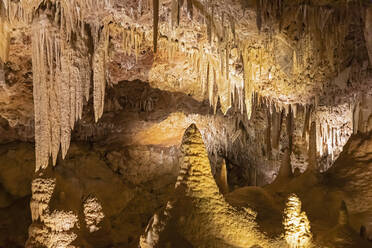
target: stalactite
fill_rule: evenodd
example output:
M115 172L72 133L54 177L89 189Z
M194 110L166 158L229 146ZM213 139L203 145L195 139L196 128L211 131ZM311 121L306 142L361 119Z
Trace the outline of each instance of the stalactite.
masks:
M0 43L0 63L4 63L8 60L9 48L10 38L8 24L0 15L0 38L1 36Z
M293 144L293 113L291 107L291 105L289 105L289 108L287 116L286 123L288 139L288 144L289 154L293 153L292 152Z
M97 122L100 117L101 117L103 113L104 101L106 82L106 61L108 57L109 28L107 25L104 25L101 31L100 26L97 26L93 28L92 32L94 36L94 45L93 64L92 63L93 70L93 87L94 91L93 99L94 107L95 121Z
M192 20L193 18L193 4L192 0L187 0L187 11L189 19Z
M178 10L177 14L178 12L177 19L177 25L180 25L181 12L181 8L182 8L184 4L184 0L178 0Z
M309 133L310 123L311 110L311 106L306 106L305 104L304 110L304 114L305 116L303 130L302 134L302 138L305 140Z
M252 112L252 104L253 84L253 70L252 65L250 61L250 52L248 48L243 49L242 57L243 61L244 79L245 100L246 110L248 118L249 119L250 119Z
M140 55L140 53L144 40L144 34L140 29L132 27L127 28L121 27L122 37L122 46L124 54L130 56L134 54L135 57L137 62Z
M158 52L157 51L158 34L159 20L159 0L153 0L153 41L154 53Z
M35 118L35 137L36 169L45 168L48 164L50 154L55 165L60 146L62 151L62 158L65 158L70 142L70 135L76 121L81 118L84 101L89 99L89 95L92 67L89 53L87 33L85 29L85 17L95 10L111 8L110 0L101 1L97 0L63 0L50 2L40 1L6 1L6 6L0 6L5 12L5 19L11 22L27 22L35 21L32 25L32 50L33 82ZM95 37L94 66L94 98L96 121L102 114L103 110L105 79L105 65L108 55L108 27L105 26L99 37ZM141 39L138 35L134 40L133 48L138 56ZM93 22L91 26L97 26L101 20L89 20ZM2 56L2 49L0 44L0 51ZM45 7L39 8L44 3ZM79 51L74 48L79 46Z
M207 24L207 35L209 44L213 43L212 42L212 21L210 17L205 18L208 20L206 20Z
M308 159L309 157L308 166L308 170L312 170L316 171L318 169L317 160L317 140L316 123L312 121L310 129L309 142Z
M271 119L271 115L269 111L267 111L267 120L266 137L266 146L267 156L270 160L271 158L272 153L271 140L271 125L272 127Z
M272 144L272 148L277 149L279 148L279 144L281 131L282 125L282 113L280 110L276 109L275 110L273 113L272 118L273 127L272 125L272 140L271 138Z
M360 104L358 101L355 105L353 113L353 132L354 134L358 133L359 123L360 106Z
M256 22L258 30L261 31L262 25L262 0L256 0Z
M293 117L296 118L297 114L298 107L297 104L294 104L292 105Z
M172 28L175 28L178 24L179 11L179 7L178 0L172 0L171 9L171 24Z

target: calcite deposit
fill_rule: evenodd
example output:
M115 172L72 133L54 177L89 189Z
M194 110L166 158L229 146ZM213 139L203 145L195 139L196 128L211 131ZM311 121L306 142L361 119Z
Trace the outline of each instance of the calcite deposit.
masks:
M0 0L0 247L144 247L359 247L372 247L372 197L370 155L372 151L372 2L356 0L44 0Z

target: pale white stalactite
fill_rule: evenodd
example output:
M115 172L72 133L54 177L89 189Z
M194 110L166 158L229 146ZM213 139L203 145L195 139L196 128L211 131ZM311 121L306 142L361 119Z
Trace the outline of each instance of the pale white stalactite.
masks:
M101 117L103 113L104 101L106 82L106 60L108 56L109 26L104 26L101 32L100 26L96 26L93 30L94 40L94 49L95 49L93 57L93 85L94 91L93 99L94 107L95 121L97 122L100 117Z
M68 56L62 56L61 61L60 70L57 75L57 79L56 83L58 83L59 87L59 101L60 105L61 135L61 147L62 157L63 159L66 155L69 147L70 141L71 130L70 123L70 101L69 86L70 78L69 67L69 63Z
M0 38L1 36L0 43L0 63L5 63L8 59L9 49L10 37L8 24L0 15Z
M91 76L91 64L87 45L87 33L85 29L86 17L98 9L104 11L111 8L111 1L89 0L66 0L52 1L53 6L47 2L46 9L38 7L46 1L40 0L33 1L29 0L18 1L1 0L0 5L1 10L5 15L0 21L0 34L5 37L4 20L11 23L22 22L29 23L33 19L32 32L32 53L33 65L35 124L36 170L47 167L50 155L55 165L60 147L61 147L63 159L67 152L70 142L70 135L76 121L82 117L84 101L89 99L89 95ZM108 55L108 27L104 26L101 37L96 44L100 44L95 61L104 61L94 68L100 75L94 78L96 83L94 88L96 119L102 115L104 98L105 84L105 65ZM0 59L5 62L8 51L7 38L0 41ZM135 34L132 45L138 57L142 36ZM74 44L76 48L71 47L72 33L78 36ZM98 23L102 20L93 20L90 17L89 21ZM54 18L49 18L54 10Z
M253 73L252 65L250 62L250 56L249 51L246 47L243 51L242 56L243 60L244 78L245 100L246 110L248 118L249 119L250 119L252 112L252 104L253 84Z
M90 58L88 54L88 47L84 48L84 44L86 37L86 31L82 29L75 45L82 48L78 51L72 48L68 42L68 38L63 31L60 35L60 31L57 26L56 28L44 14L33 23L32 42L33 75L34 85L35 125L36 167L36 169L45 168L48 164L49 157L51 154L53 163L55 165L60 147L62 151L62 158L65 157L70 144L70 135L76 121L82 117L84 101L89 99L90 80L91 74ZM98 92L102 95L102 90Z
M292 106L293 116L295 119L297 115L298 105L297 104L293 104Z
M49 103L49 97L52 90L50 82L50 76L48 72L48 61L50 65L51 63L48 53L55 50L49 46L55 44L50 42L52 34L47 31L49 23L45 16L40 21L38 26L36 22L33 29L32 42L33 69L34 97L35 127L36 164L36 171L40 168L45 168L48 164L49 156L51 152L51 122L53 118L49 119L49 114L50 110ZM52 128L56 128L53 125Z

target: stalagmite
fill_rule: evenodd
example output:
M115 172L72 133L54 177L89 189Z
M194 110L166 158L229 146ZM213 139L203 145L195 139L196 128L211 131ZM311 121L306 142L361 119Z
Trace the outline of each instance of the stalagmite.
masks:
M285 238L290 248L303 248L312 247L312 234L310 230L310 223L305 212L301 212L302 205L300 200L295 194L291 194L288 199L284 213L284 218L283 223L285 230Z
M255 213L249 209L244 209L244 211L239 211L228 204L220 193L212 174L207 152L200 133L196 126L193 123L185 132L182 142L181 149L183 155L181 161L181 168L180 173L177 179L176 188L177 195L182 199L190 199L191 207L187 214L183 214L183 221L177 226L182 235L196 247L232 247L250 247L256 245L263 247L271 247L268 241L264 236L257 231L257 227L254 221ZM217 240L224 240L226 245L222 244Z
M95 232L99 230L101 226L99 226L102 221L104 217L104 213L103 213L101 204L100 203L96 197L89 196L85 201L83 205L84 210L83 210L85 218L85 222L90 233L91 232Z
M292 177L293 176L291 164L290 155L290 150L289 148L285 148L282 158L280 167L277 178L276 177L275 182L280 182L284 183L288 181L288 179Z
M70 244L78 237L73 231L78 225L78 219L77 215L71 212L57 210L51 211L49 204L52 197L56 182L56 179L44 178L35 178L32 183L32 195L31 204L30 204L33 222L29 228L29 236L27 241L25 247L29 248L36 247L49 247L72 248L76 247Z
M220 185L221 193L223 194L227 194L229 191L229 187L228 183L227 174L226 162L224 159L221 167L220 176Z

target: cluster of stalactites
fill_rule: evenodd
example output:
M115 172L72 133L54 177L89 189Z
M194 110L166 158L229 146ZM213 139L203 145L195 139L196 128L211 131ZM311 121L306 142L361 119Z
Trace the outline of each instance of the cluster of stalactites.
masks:
M62 157L65 157L69 147L71 131L74 127L76 121L82 117L82 113L84 101L88 100L90 87L90 62L88 54L82 54L73 49L57 31L52 25L46 16L41 16L37 22L34 22L32 33L33 85L34 97L35 127L36 170L47 167L50 154L55 165L60 147L62 151Z
M138 28L134 27L128 27L126 28L122 27L122 45L124 53L128 56L135 55L137 62L140 55L141 49L145 41L145 32L144 32Z
M219 56L215 56L211 54L209 45L206 47L201 46L190 49L189 56L194 69L198 76L198 80L201 84L203 95L207 92L209 101L215 113L219 102L222 111L225 115L234 102L238 103L238 107L243 115L244 109L250 120L254 106L254 98L256 91L255 84L260 80L265 80L264 75L269 77L267 61L263 63L263 47L251 46L250 42L242 42L235 46L231 46L227 44L222 44L218 46ZM231 69L235 63L243 63L243 80L236 71Z
M60 1L56 6L55 13L50 14L51 8L43 13L39 13L33 24L32 37L32 47L35 123L36 170L47 167L50 155L55 166L60 147L62 152L62 158L65 158L70 142L70 136L76 121L81 119L84 102L88 100L91 80L91 71L93 71L93 98L95 118L96 122L102 116L106 83L106 66L108 58L109 24L91 23L91 33L93 40L94 50L92 59L88 46L88 31L83 23L82 12L68 12L72 6L65 1ZM100 6L105 3L94 4L95 1L80 1L79 5L83 3L90 8ZM72 32L78 37L73 45L71 38Z
M292 1L297 3L293 4L291 0L289 4L282 0L256 0L257 27L260 31L264 29L274 33L280 33L283 27L289 19L296 25L298 30L297 37L301 39L298 45L302 51L308 50L310 46L317 47L322 52L318 52L319 56L324 56L328 61L331 69L336 70L335 65L340 63L335 62L335 52L343 44L348 33L349 25L358 22L350 12L359 11L360 16L363 16L361 2L355 1L345 1L343 6L333 7L312 4L301 1ZM307 63L305 56L298 56L302 58L303 63ZM319 61L323 58L318 57Z
M272 154L272 150L279 150L280 146L280 140L282 129L282 125L285 117L287 121L287 133L288 137L285 139L288 141L287 144L281 144L281 146L288 150L289 160L292 151L293 129L292 124L293 126L293 120L297 113L297 105L282 104L274 103L266 100L263 108L267 110L267 125L265 138L266 140L266 149L268 157L271 158Z
M324 111L322 107L317 107L316 103L304 105L296 104L283 104L266 97L259 97L253 100L254 107L259 107L267 110L267 125L265 137L266 148L268 156L271 157L273 150L279 150L280 147L288 148L290 154L292 149L295 126L297 116L303 119L302 132L302 138L307 147L309 160L309 169L326 171L341 151L340 148L344 146L347 141L347 138L351 135L349 126L351 126L351 109L349 114L346 109L342 109L344 116L335 120L333 117L339 112L330 110ZM287 143L280 143L281 139L282 127L285 117L287 133L288 137L284 139ZM322 164L322 168L318 168L318 159L326 156L326 161ZM364 122L366 126L368 122Z
M1 0L0 3L0 14L4 19L10 23L18 23L16 22L30 23L35 12L37 8L41 5L44 0L22 0L18 1L6 0Z
M172 0L171 4L170 27L172 34L176 27L180 24L183 6L186 6L187 17L192 20L197 11L205 22L207 35L208 39L193 47L185 47L184 43L179 41L178 37L172 37L172 35L158 37L158 21L159 15L156 2L158 0L154 0L153 6L154 20L154 50L159 50L158 47L165 48L165 52L168 56L168 59L173 59L176 52L182 51L188 55L190 62L198 76L198 81L201 85L203 95L208 94L208 98L211 106L216 113L218 102L219 101L223 114L231 107L236 87L240 92L244 93L242 80L236 75L229 71L233 59L238 59L239 53L235 39L235 29L231 18L227 18L227 13L221 13L215 16L213 4L209 1L205 6L198 1L186 0ZM217 57L213 51L217 50ZM242 103L242 109L244 108ZM217 19L218 17L222 20Z
M362 96L358 97L360 100L355 102L354 106L353 107L353 119L352 117L353 125L353 133L355 134L359 132L368 132L372 130L372 96L367 94L363 94Z
M304 129L303 134L306 135L306 139L310 141L308 143L310 152L313 161L315 156L315 155L320 158L327 158L319 169L323 171L328 169L342 150L341 148L345 145L352 132L353 121L352 116L354 111L348 105L344 104L345 105L339 105L337 109L334 110L330 109L327 110L322 107L315 108L313 107L307 109L304 128L306 125L307 130ZM343 116L339 118L339 114L342 110ZM317 164L314 160L313 164Z
M170 25L171 34L167 36L159 35L158 24L159 26L159 7L158 0L153 0L154 51L159 50L159 47L165 47L169 59L173 59L176 52L181 51L187 53L191 64L198 77L197 81L200 82L203 96L207 94L210 105L216 114L218 103L224 115L232 105L233 102L238 102L238 107L243 114L245 110L249 120L252 114L253 104L253 98L255 90L255 82L263 79L263 75L269 76L268 61L263 61L264 48L266 44L257 45L256 42L248 41L240 41L238 36L235 32L235 27L234 18L228 13L220 9L215 7L212 1L207 1L203 4L197 1L187 0L172 0L171 4ZM192 20L194 16L202 17L196 20L204 20L206 35L207 39L198 42L200 43L193 47L185 47L184 43L179 41L178 37L172 37L176 31L176 27L180 25L183 7L186 4L186 13L188 18ZM243 64L243 80L240 73L231 69L235 63Z

